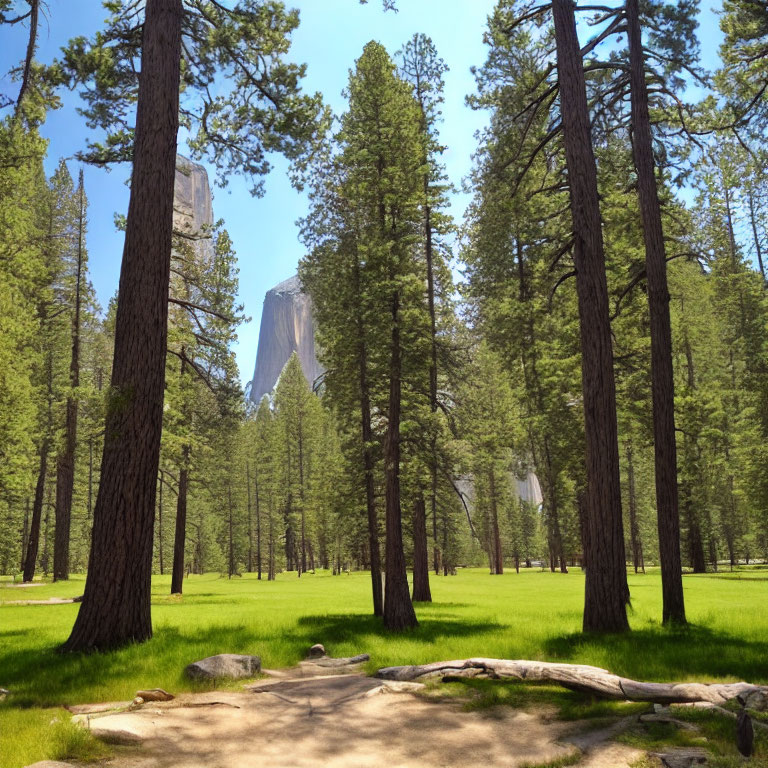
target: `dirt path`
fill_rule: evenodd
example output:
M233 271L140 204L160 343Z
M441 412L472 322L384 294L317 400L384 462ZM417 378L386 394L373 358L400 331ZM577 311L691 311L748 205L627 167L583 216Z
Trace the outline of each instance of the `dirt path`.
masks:
M402 684L391 684L358 675L274 680L250 685L245 692L214 692L184 695L166 704L147 704L135 712L91 717L88 722L94 733L108 740L141 746L121 749L107 765L117 768L251 768L258 765L273 768L380 768L472 766L511 768L525 764L539 764L581 752L583 768L623 768L642 755L639 751L606 742L615 732L572 733L578 724L554 721L546 711L526 712L503 707L481 712L466 712L459 703L428 700Z

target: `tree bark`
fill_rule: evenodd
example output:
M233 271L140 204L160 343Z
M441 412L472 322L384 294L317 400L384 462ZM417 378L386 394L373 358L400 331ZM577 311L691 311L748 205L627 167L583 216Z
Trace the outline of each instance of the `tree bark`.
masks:
M253 570L253 523L252 516L251 493L250 468L248 461L246 459L246 476L247 498L248 541L248 553L247 572L251 573Z
M641 568L644 574L645 572L642 550L642 543L640 537L637 516L636 494L632 443L628 440L626 447L628 482L628 493L630 528L630 538L632 551L633 565L636 574Z
M71 391L68 395L66 405L65 438L64 448L57 458L57 474L55 508L54 571L54 581L69 579L69 567L71 514L75 468L75 459L77 440L78 405L80 339L81 293L84 252L85 207L83 171L79 173L78 245L75 290L75 303L72 327L72 341L70 367L70 383Z
M491 529L491 562L492 564L491 573L497 575L503 575L503 558L498 519L498 508L496 496L496 489L495 474L492 466L488 473L490 503Z
M412 601L431 602L431 594L429 582L429 570L426 519L426 505L423 493L419 492L414 502L413 515L414 549L413 586Z
M39 468L33 503L26 558L23 571L23 582L33 582L39 548L40 531L43 505L48 456L50 449L50 439L45 437L41 445L39 456Z
M186 531L188 476L189 446L185 445L183 449L183 462L179 472L179 483L177 501L172 575L171 594L181 594L183 589Z
M387 629L398 631L418 625L409 593L402 535L400 487L400 439L402 355L400 336L400 300L398 291L394 291L391 300L391 310L390 383L385 450L386 550L386 576L384 610L384 624Z
M173 221L173 202L178 122L182 0L148 0L144 20L131 191L118 296L112 378L106 422L101 477L95 508L90 561L83 600L73 630L62 650L71 651L101 650L150 639L152 632L150 594L154 508L162 426L167 330L167 313Z
M373 436L371 422L370 390L368 380L368 358L362 316L358 313L357 322L358 370L360 394L362 456L365 480L366 504L372 587L373 610L374 616L382 616L384 612L384 605L381 574L381 564L377 512L375 498L374 473L374 460L372 449ZM360 283L359 264L355 263L354 276L358 296L361 288Z
M639 14L639 0L626 0L626 4L630 65L632 143L646 255L645 261L650 320L651 352L651 379L655 457L655 480L663 602L663 623L686 624L680 550L680 531L674 408L674 387L671 332L664 238L655 174L641 29Z
M626 603L628 594L622 523L615 389L609 310L595 160L591 141L589 116L582 60L575 22L573 0L553 0L553 15L555 30L561 113L572 212L582 359L582 376L586 447L587 507L588 544L583 629L594 632L619 632L628 630Z

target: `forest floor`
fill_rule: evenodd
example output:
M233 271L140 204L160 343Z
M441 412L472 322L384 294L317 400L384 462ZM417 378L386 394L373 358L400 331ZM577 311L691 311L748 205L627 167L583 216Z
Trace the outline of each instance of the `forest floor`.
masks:
M318 641L335 657L370 653L369 672L383 666L477 656L555 660L592 664L638 680L748 681L768 684L768 568L743 568L736 571L684 577L689 629L671 631L660 627L660 579L658 573L630 574L632 634L597 638L580 634L584 576L576 569L568 575L531 570L494 577L479 569L460 570L457 576L432 578L433 604L417 604L418 629L392 637L370 613L370 577L366 574L281 574L275 582L258 581L253 574L230 580L211 573L186 580L184 598L169 596L169 576L153 579L153 614L155 637L148 643L105 654L61 656L54 651L67 637L78 608L77 604L2 605L26 597L21 591L0 580L0 686L12 692L0 706L0 768L16 768L46 757L103 756L103 747L83 739L80 728L72 725L65 705L131 699L140 688L161 687L174 693L202 692L205 687L185 681L182 670L191 661L222 652L259 654L267 668L291 667ZM445 693L457 689L469 697L462 708L556 706L572 720L588 716L620 717L617 705L590 701L576 694L523 685L496 683L486 690L478 681L442 686ZM83 577L75 577L68 582L40 586L29 599L70 598L83 594ZM626 736L641 744L647 735ZM229 693L243 687L228 686Z

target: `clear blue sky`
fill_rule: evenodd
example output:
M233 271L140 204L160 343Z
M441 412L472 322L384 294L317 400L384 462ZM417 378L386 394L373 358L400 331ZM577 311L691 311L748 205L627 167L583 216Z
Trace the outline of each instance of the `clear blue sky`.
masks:
M475 145L474 132L482 125L484 117L464 107L464 97L475 88L469 66L482 64L486 55L482 40L486 18L495 4L494 0L398 0L399 13L384 13L378 0L360 6L356 0L287 0L286 5L300 9L301 23L293 38L291 59L308 64L305 90L320 91L337 115L346 107L341 94L350 70L366 42L378 39L392 54L417 31L429 35L451 70L447 73L441 137L448 149L444 157L450 179L458 186L469 170ZM306 198L290 187L281 158L276 158L263 198L252 199L243 180L234 177L226 189L214 189L214 217L224 219L240 261L240 298L253 322L241 327L236 352L243 385L252 377L256 354L261 308L264 294L270 287L293 274L302 252L294 222L306 213ZM122 250L122 235L114 230L113 214L127 212L128 194L125 181L129 171L124 167L108 171L85 167L85 184L90 203L88 242L91 278L103 307L117 288ZM47 0L47 21L42 22L38 59L49 62L70 37L94 33L107 15L97 0ZM50 141L47 169L50 175L60 157L72 157L90 133L76 110L77 96L62 92L64 107L50 116L42 132ZM17 27L0 30L0 71L5 72L23 57L25 29ZM700 36L705 66L713 66L720 37L715 14L705 5L701 20ZM467 202L467 195L456 193L452 201L452 214L460 220ZM15 93L16 85L0 80L0 93ZM69 167L74 176L77 170L73 161Z

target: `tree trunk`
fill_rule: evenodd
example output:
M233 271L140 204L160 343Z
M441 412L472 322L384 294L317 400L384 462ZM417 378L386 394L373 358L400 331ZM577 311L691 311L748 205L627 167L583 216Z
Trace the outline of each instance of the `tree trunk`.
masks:
M40 533L48 456L50 448L50 441L46 436L43 440L40 448L38 477L35 490L27 550L23 573L23 582L33 582L39 549Z
M27 495L25 502L25 509L22 532L21 552L20 569L23 573L25 567L26 559L26 555L28 548L29 540L30 518L30 501Z
M234 555L233 528L233 508L231 483L228 483L228 568L228 578L231 578L235 573L236 569Z
M752 189L747 192L750 216L750 220L758 263L760 273L763 279L763 288L768 287L768 282L766 282L766 274L764 264L761 244L757 229L757 217L754 204Z
M72 342L70 366L70 383L71 391L67 398L66 407L65 436L64 450L58 455L55 510L54 581L69 579L69 565L71 514L75 468L75 458L77 439L79 368L81 300L81 292L84 252L85 206L83 172L81 168L79 176L78 245L75 290L75 308L72 326Z
M577 34L572 0L553 0L561 114L570 192L581 338L583 399L586 446L587 505L588 545L583 629L596 632L618 632L628 630L626 611L627 585L622 524L616 409L610 322L595 160L591 143L590 126L582 59Z
M163 534L163 490L164 474L162 468L159 473L158 511L158 550L160 574L164 576Z
M414 550L413 585L413 601L432 602L429 581L429 570L426 519L426 506L423 493L419 492L414 503L413 516Z
M646 273L650 320L651 352L651 378L655 459L655 480L663 602L663 623L686 623L682 580L674 408L674 388L671 332L664 238L655 174L639 11L639 0L626 0L626 7L630 61L632 143L646 255Z
M258 580L262 580L262 556L261 533L261 515L258 476L258 470L256 467L254 479L256 525L256 546L257 568L257 576Z
M491 561L493 565L491 569L491 574L503 575L503 558L498 519L498 508L496 494L495 472L491 466L488 476L489 486L491 525Z
M182 464L179 473L179 481L176 516L174 546L174 554L172 572L171 594L181 594L183 589L186 531L188 480L188 465L190 450L189 445L184 445Z
M641 568L644 574L645 572L642 550L642 543L640 538L637 517L636 492L634 470L632 442L628 441L626 445L628 484L629 517L630 519L630 538L632 551L633 565L636 574Z
M362 456L365 479L366 502L372 587L373 609L374 616L382 616L384 612L378 525L378 521L375 498L374 473L374 459L371 446L373 438L371 418L370 391L368 381L368 358L362 317L358 314L357 323L358 345L358 367L360 394ZM359 264L355 264L354 273L355 283L359 294L360 286Z
M250 573L253 571L253 525L252 514L251 493L250 470L248 461L246 459L246 476L247 498L248 541L248 553L247 572Z
M386 579L384 609L384 624L387 629L398 631L418 624L409 593L402 535L400 487L400 429L401 407L401 357L399 292L394 290L391 301L390 383L385 454L386 541Z
M178 120L182 0L148 0L144 20L131 190L118 296L112 378L106 421L101 477L95 508L90 561L83 600L73 630L62 650L69 651L100 650L147 640L152 634L150 598L154 509L162 425L167 329L167 319Z

